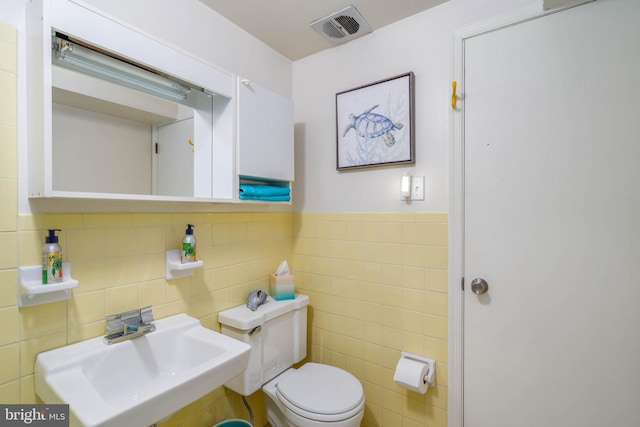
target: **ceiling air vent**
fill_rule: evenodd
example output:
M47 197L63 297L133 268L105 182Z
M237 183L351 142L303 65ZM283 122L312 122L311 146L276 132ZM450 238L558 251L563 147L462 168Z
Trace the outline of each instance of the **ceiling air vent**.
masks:
M311 22L310 26L319 33L326 39L335 44L344 42L358 37L371 32L372 28L352 5L318 20Z

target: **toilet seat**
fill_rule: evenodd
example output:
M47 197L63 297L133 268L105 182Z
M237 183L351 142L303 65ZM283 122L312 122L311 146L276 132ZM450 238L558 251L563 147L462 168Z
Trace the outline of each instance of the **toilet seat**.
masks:
M364 395L362 385L354 376L347 372L332 366L314 363L307 363L277 383L276 388L276 395L280 402L295 414L308 419L324 422L334 422L348 419L357 415L362 411L364 403Z

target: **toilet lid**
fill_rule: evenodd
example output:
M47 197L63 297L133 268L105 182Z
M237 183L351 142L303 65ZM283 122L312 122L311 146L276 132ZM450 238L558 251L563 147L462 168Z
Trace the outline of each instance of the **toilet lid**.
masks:
M293 374L279 382L276 387L279 395L296 407L308 412L324 415L334 415L343 414L353 410L361 404L363 399L363 388L359 381L349 373L333 366L313 363L307 363L301 367Z

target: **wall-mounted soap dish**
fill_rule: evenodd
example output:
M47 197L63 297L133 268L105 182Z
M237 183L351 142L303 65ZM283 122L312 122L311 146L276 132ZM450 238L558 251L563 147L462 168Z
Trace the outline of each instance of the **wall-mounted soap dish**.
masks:
M79 282L71 277L71 267L70 263L62 263L63 278L62 282L49 284L42 284L42 267L38 265L34 266L18 267L19 278L18 283L18 307L25 307L63 300L68 300L71 296L71 289L76 288Z
M202 260L188 263L181 263L179 248L174 250L167 250L166 255L166 279L169 280L193 275L193 271L194 269L203 267L204 263Z

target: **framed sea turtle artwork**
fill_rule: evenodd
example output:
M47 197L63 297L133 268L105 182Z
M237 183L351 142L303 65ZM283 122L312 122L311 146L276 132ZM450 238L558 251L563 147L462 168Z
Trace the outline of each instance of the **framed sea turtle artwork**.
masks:
M410 72L341 92L336 94L337 171L341 171L359 168L415 163L414 124L414 73Z

